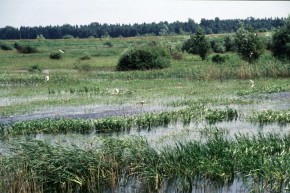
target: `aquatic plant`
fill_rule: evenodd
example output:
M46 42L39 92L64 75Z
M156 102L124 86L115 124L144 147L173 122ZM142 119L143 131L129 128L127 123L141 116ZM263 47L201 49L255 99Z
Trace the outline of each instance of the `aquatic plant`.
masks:
M271 123L277 123L283 125L289 123L290 123L290 112L288 111L283 111L263 110L265 111L255 112L248 116L248 120L252 122L257 122L262 125L264 124Z
M270 192L284 192L289 185L290 159L289 149L290 145L290 137L271 133L267 135L248 136L240 134L233 140L226 140L221 133L217 133L204 142L199 141L179 142L174 146L166 147L158 151L152 148L144 138L136 137L103 137L98 139L85 148L54 146L38 141L33 140L16 142L10 145L10 154L1 156L0 163L0 188L14 192L24 191L29 192L98 192L113 191L122 186L130 186L130 180L136 180L142 190L148 192L157 192L162 188L174 184L174 190L189 192L197 188L199 183L212 184L216 187L232 184L234 179L238 178L242 180L247 191L252 191L258 188Z

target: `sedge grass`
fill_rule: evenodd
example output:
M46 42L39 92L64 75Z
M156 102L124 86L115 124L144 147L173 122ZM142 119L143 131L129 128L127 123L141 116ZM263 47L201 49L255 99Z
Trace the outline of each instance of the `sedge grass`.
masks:
M195 188L193 184L213 182L216 187L231 184L236 177L242 179L249 192L254 191L256 187L265 191L276 192L284 192L289 185L289 149L290 145L289 136L281 136L277 134L260 135L251 137L238 134L234 140L224 139L220 133L216 133L205 142L195 141L177 143L174 147L168 147L158 151L151 148L147 141L140 137L115 138L109 137L99 138L94 145L87 149L72 148L59 146L53 146L37 141L31 141L17 142L11 146L11 156L1 156L0 164L6 166L0 168L0 187L4 189L10 187L11 192L19 191L19 184L25 181L20 187L27 192L33 192L34 188L40 192L50 192L54 191L61 192L91 192L114 191L118 186L119 180L124 177L128 180L131 176L142 184L142 189L148 192L157 192L165 184L177 182L175 189L190 192Z
M171 124L176 124L178 121L188 126L193 121L197 121L206 120L210 123L214 123L222 121L230 121L239 117L237 110L229 108L223 110L213 109L205 109L205 106L201 103L197 103L189 107L184 109L173 111L167 111L156 113L147 113L124 117L110 117L101 119L91 120L80 119L60 118L43 119L17 122L10 125L2 125L0 128L0 135L3 137L9 137L19 135L25 135L41 133L65 133L69 132L86 133L95 132L100 133L104 133L125 131L129 131L133 129L142 130L150 130L156 127L161 126L165 127Z

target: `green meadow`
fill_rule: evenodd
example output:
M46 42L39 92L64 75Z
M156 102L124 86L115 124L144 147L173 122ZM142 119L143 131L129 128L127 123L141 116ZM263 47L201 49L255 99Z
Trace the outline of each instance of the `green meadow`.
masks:
M211 53L207 60L202 60L199 56L181 52L182 43L190 36L179 36L158 36L119 38L66 39L50 40L43 39L31 40L1 40L12 47L15 41L24 45L29 45L36 48L38 52L29 54L20 53L16 50L0 51L0 189L10 193L19 192L27 193L38 192L208 192L290 192L290 135L290 61L281 61L273 57L271 51L266 50L256 63L251 63L241 60L235 51L222 53L227 59L224 63L214 63L210 58L216 53ZM117 71L116 67L120 57L125 50L156 44L180 54L178 58L170 57L170 66L166 69L142 71ZM231 34L206 36L211 40L220 40ZM51 53L59 53L62 58L58 60L49 58ZM267 34L261 34L265 39ZM250 80L255 81L253 86Z

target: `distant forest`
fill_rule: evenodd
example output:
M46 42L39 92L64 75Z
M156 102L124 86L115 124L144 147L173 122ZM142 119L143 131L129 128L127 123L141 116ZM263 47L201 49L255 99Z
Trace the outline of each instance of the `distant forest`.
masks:
M60 26L52 26L24 27L16 28L9 26L0 29L0 39L33 39L40 37L48 39L74 38L86 38L93 37L97 38L106 37L128 37L152 35L164 35L187 34L193 34L199 25L202 28L206 34L214 34L235 32L238 28L241 21L246 27L250 27L254 30L262 32L274 29L284 25L285 19L283 18L272 18L256 19L252 17L245 19L228 19L222 20L217 17L214 20L202 19L199 24L189 18L187 22L181 22L177 21L172 23L164 22L155 23L129 24L102 24L95 22L88 25L76 25L74 26L67 24Z

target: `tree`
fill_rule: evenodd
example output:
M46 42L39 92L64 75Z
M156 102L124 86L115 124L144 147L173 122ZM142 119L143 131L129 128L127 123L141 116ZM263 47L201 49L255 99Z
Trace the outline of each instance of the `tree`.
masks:
M253 30L249 29L245 29L243 25L241 25L239 29L236 31L235 38L235 42L238 54L242 59L247 61L250 63L252 63L258 59L263 52L264 50L264 45L261 38L259 37L257 33L253 32Z
M272 51L274 56L281 59L286 59L290 60L290 16L287 17L286 23L283 27L276 31L277 32L273 35L272 42Z
M189 40L185 41L182 47L182 51L185 51L192 54L197 54L203 59L201 60L205 60L209 53L211 47L209 42L205 37L205 35L201 28L197 28L195 35L192 35Z

